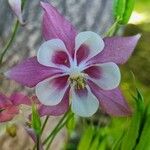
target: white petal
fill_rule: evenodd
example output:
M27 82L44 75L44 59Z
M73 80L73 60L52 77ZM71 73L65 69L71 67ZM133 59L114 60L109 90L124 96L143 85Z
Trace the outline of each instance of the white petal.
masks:
M88 92L87 91L87 95L83 96L79 96L73 88L71 90L71 96L72 100L71 98L72 101L71 108L73 112L77 115L84 117L89 117L93 115L97 110L99 106L99 101L97 99L92 93L89 88L87 88Z
M61 102L68 87L68 85L67 85L62 89L58 89L53 83L53 79L47 79L43 81L38 83L36 86L36 95L41 103L45 105L51 106L56 105Z
M98 66L100 67L101 71L100 79L95 79L91 78L91 80L95 82L98 86L99 84L99 87L105 90L111 90L119 86L119 85L121 78L120 70L118 66L114 63L112 62L108 62L110 63L105 63L97 65Z
M58 39L54 39L47 41L42 44L39 49L37 55L37 59L39 63L45 66L53 67L57 67L56 66L52 61L52 58L55 52L59 50L63 51L67 53L66 47L62 40Z
M104 46L104 42L102 38L97 34L91 31L84 31L86 32L81 32L76 36L75 41L75 51L77 51L80 47L82 45L86 45L90 50L90 54L89 58L90 58L96 55L103 50Z

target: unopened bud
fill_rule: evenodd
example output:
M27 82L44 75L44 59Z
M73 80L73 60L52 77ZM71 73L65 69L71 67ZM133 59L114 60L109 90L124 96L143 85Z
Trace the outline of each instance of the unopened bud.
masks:
M17 17L20 23L20 24L24 24L22 16L21 4L21 0L8 0L8 2L13 12Z
M6 127L6 131L11 137L15 137L17 132L17 126L15 124L11 124L13 125L10 125Z

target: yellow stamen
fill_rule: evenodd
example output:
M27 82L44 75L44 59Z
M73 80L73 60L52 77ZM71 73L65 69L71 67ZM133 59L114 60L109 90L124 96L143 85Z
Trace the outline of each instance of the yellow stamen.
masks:
M84 89L86 85L86 82L84 77L82 76L79 76L75 77L71 77L70 80L71 84L73 84L74 85L76 89Z

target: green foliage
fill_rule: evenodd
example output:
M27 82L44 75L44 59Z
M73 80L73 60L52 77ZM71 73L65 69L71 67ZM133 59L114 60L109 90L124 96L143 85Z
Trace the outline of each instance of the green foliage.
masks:
M118 118L112 118L110 123L103 127L95 126L91 126L91 124L87 125L80 140L78 147L78 150L84 150L82 149L89 150L149 150L150 148L150 141L149 143L150 137L150 103L146 108L145 106L142 94L140 92L137 88L136 91L136 96L133 96L135 106L134 108L133 115L129 118L124 119Z
M123 132L117 141L113 144L112 149L113 150L120 150L121 148L122 139L123 139L125 132Z
M93 142L91 143L90 150L94 150L98 149L99 143L99 133L95 138Z
M135 110L131 119L131 122L128 128L128 130L123 139L121 148L123 150L131 150L135 147L137 138L138 138L141 124L142 122L144 111L144 104L142 96L138 90L137 91L137 96L135 97L134 98L136 102Z
M127 24L134 8L135 0L114 0L114 10L113 10L114 12L114 16L116 20L119 24Z
M94 128L92 126L88 126L85 130L80 141L80 142L78 146L78 150L84 150L82 149L88 150L90 147L90 145L92 141L94 134Z
M112 150L113 144L113 143L117 144L116 143L115 141L119 141L117 139L122 133L122 129L124 126L124 124L122 125L119 124L124 121L116 118L114 119L112 119L112 121L108 126L104 127L95 126L91 126L91 124L87 125L83 133L78 146L78 150L84 150L82 149L89 150L103 150L110 149ZM115 148L113 150L121 150Z
M137 145L135 150L149 150L150 148L150 104L147 108L145 117L146 117L144 126L142 132L141 136L140 137L139 143Z
M33 103L32 105L32 127L34 130L37 136L40 136L41 130L41 120L39 114L35 105Z
M72 118L67 121L66 126L70 134L75 128L76 124L76 118L74 114L72 117Z
M85 127L85 130L81 138L80 142L78 146L78 150L84 150L82 149L89 150L105 150L105 149L107 145L107 140L105 140L107 135L108 130L107 126L106 128L100 128L89 125L88 125L86 129Z
M150 103L145 109L143 98L140 92L137 89L137 95L138 96L134 97L136 103L136 107L133 115L131 119L130 125L128 126L128 130L123 133L122 135L114 145L113 150L149 150L150 148L150 141L149 143L150 137Z

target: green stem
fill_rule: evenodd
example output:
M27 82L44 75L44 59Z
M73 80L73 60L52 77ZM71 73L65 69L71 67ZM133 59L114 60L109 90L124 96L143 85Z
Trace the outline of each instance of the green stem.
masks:
M2 64L3 58L6 53L11 46L16 36L19 26L19 24L20 24L18 20L17 20L14 25L14 27L12 31L12 33L9 40L8 41L4 47L1 51L2 52L0 56L0 66ZM25 5L26 0L22 0L22 7L21 5L22 9L22 11Z
M46 116L46 117L42 126L41 131L41 136L44 130L46 125L49 118L49 116Z
M55 132L53 134L46 148L46 150L50 150L49 149L53 141L57 134L66 124L73 116L73 114L69 115L68 117L61 126L59 126Z
M49 150L49 148L53 141L56 135L57 134L53 135L46 148L46 150Z
M23 9L27 0L22 0L21 9L23 12Z
M1 55L0 56L0 64L2 64L3 58L7 51L9 49L13 42L15 37L18 30L19 25L19 21L17 20L14 26L14 28L11 36L9 40L6 44L3 50L2 51Z
M115 23L114 21L114 23L107 32L106 31L105 37L108 37L109 35L109 37L114 35L117 31L119 29L119 25L117 20Z
M46 144L53 135L57 130L62 123L65 119L68 114L69 111L64 114L64 115L60 120L56 126L49 135L43 142L43 145Z
M38 135L37 138L36 144L37 150L40 150L40 137Z
M46 117L43 123L41 130L41 136L44 130L46 125L49 118L49 116L46 116ZM36 148L36 143L33 148L33 150L37 149Z

